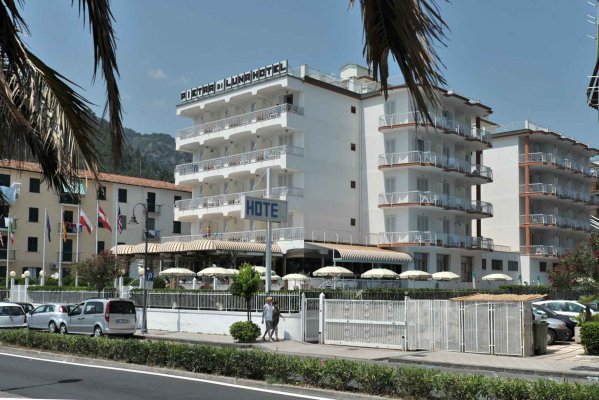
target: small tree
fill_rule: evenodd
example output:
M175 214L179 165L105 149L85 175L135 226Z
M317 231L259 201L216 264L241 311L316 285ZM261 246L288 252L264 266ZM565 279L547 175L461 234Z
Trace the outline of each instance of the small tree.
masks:
M102 290L113 282L113 280L119 276L119 270L126 267L124 262L108 251L104 251L100 253L74 265L74 267L77 271L81 279L89 285L95 288L99 296Z
M556 265L552 270L549 276L550 280L555 287L559 289L568 289L575 285L584 286L589 286L595 289L599 289L599 234L593 233L588 242L581 244L563 258L560 265Z
M245 300L247 313L248 322L251 322L251 305L252 297L258 292L260 285L260 276L252 266L245 261L241 266L238 274L233 276L232 283L230 286L229 291L234 295L241 297Z

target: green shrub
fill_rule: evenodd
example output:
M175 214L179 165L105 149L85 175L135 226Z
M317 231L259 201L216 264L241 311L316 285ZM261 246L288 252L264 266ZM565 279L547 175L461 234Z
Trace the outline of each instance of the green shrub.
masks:
M155 277L153 283L153 289L162 289L166 288L166 281L161 277Z
M246 343L253 342L260 336L261 330L259 326L252 322L246 321L239 321L232 324L230 328L230 333L232 337L236 340L240 342Z
M599 355L599 322L586 322L581 324L580 334L581 340L581 344L584 346L586 354L593 355Z

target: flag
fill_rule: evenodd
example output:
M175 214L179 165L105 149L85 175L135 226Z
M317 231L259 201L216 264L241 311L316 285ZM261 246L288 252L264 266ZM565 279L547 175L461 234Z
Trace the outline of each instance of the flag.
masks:
M94 228L91 222L86 215L82 209L80 212L79 220L82 227L83 226L84 226L88 232L90 235L94 229Z
M14 244L15 238L15 234L14 236L15 231L14 220L13 218L5 218L5 223L7 223L8 227L8 234L10 241L11 244Z
M49 219L49 215L46 215L46 225L48 240L48 242L51 242L51 224Z
M67 238L67 233L66 224L64 220L63 219L62 228L63 242L67 243L66 242Z
M4 247L4 243L2 234L0 232L0 247Z
M101 223L103 227L107 229L111 232L112 232L112 230L111 226L108 221L108 219L105 212L104 211L100 206L98 209L98 224L100 224Z
M121 214L120 207L118 207L118 214L117 227L119 235L121 232L122 234L123 227L121 219Z

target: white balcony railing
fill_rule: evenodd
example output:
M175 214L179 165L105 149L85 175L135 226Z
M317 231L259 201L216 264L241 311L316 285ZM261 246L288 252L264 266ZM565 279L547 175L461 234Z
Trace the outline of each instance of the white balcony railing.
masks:
M554 195L558 197L558 198L572 200L576 202L580 202L591 205L599 205L599 199L597 196L587 193L559 187L553 184L535 183L531 183L526 191L526 185L519 185L519 189L520 193L539 194Z
M410 164L430 165L447 170L453 170L469 176L473 176L483 178L492 181L494 176L490 167L477 164L473 164L467 161L445 156L429 151L410 151L408 152L379 154L379 166L392 166Z
M526 215L520 215L520 223L523 225L531 225L554 226L571 229L585 231L591 231L591 226L589 222L583 221L577 219L546 214L530 214L528 223L527 220Z
M378 234L378 245L426 245L444 247L453 247L471 249L490 250L494 250L493 240L489 238L476 237L447 233L442 233L427 231L409 231L405 232L386 232Z
M453 196L426 191L409 191L407 192L399 192L383 193L379 194L379 206L415 205L430 206L440 207L440 208L457 210L469 213L473 213L491 215L493 214L493 207L491 203L480 201L475 201L456 196Z
M214 121L209 122L179 130L176 135L177 139L187 139L207 134L241 126L246 126L257 122L270 120L278 118L285 113L292 113L300 115L304 113L303 107L291 104L283 104L251 112Z
M479 129L463 123L433 114L431 113L432 123L419 111L405 113L384 115L379 117L379 128L414 124L419 125L429 125L447 132L456 134L470 140L475 140L487 144L491 143L490 133L484 130Z
M521 246L520 249L521 253L528 255L534 256L551 257L555 257L557 258L565 256L570 250L562 247L550 245L531 245L529 246Z
M270 148L216 158L185 164L176 165L175 172L181 175L186 175L206 171L253 163L276 159L280 159L282 155L291 154L299 156L303 156L304 149L293 146L284 145Z
M581 163L564 158L558 155L556 156L550 153L534 152L536 153L522 154L519 155L519 163L537 163L550 164L562 169L568 170L576 173L580 173L586 177L597 178L597 170L585 166Z
M186 211L207 208L211 208L232 205L239 205L241 201L241 196L261 197L265 197L267 192L264 188L263 190L258 190L234 193L203 197L176 201L174 207L180 211ZM299 188L277 187L270 190L270 198L279 199L286 196L303 196L303 189Z

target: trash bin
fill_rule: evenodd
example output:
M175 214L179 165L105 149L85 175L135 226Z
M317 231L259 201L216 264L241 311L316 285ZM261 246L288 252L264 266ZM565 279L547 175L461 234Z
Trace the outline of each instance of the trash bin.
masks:
M546 354L547 350L547 343L548 327L549 323L544 320L533 320L533 334L534 354L539 355Z

